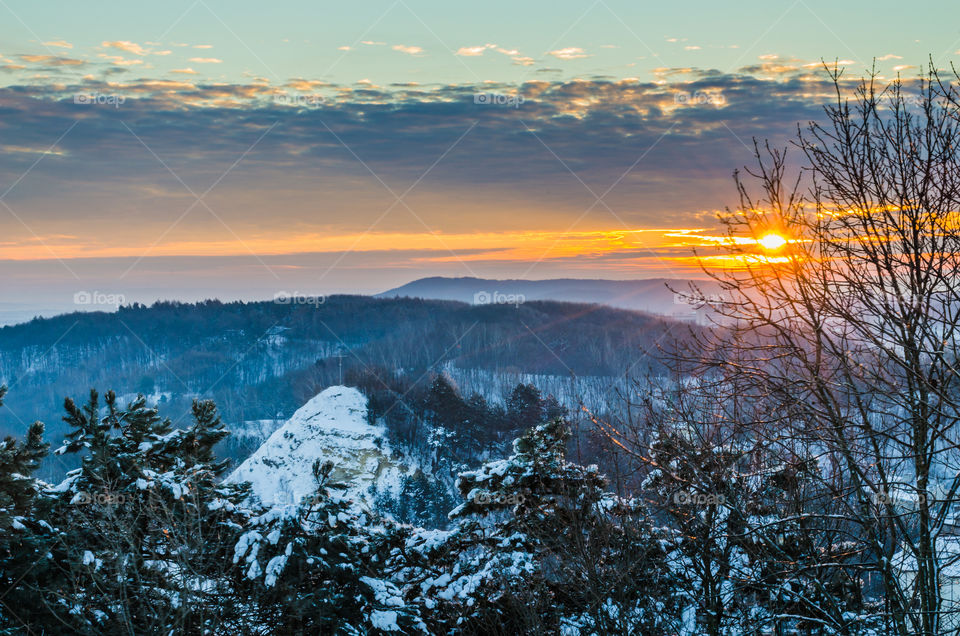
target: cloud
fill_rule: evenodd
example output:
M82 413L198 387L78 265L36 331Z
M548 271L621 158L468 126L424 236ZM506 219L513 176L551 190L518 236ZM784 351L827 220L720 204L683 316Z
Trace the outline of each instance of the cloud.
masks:
M102 41L101 46L105 48L113 48L137 55L142 56L147 55L148 51L138 44L130 41Z
M462 47L456 51L456 55L467 57L476 57L481 56L488 50L492 50L503 55L510 57L514 65L527 66L533 65L535 61L531 58L520 54L519 50L515 49L509 49L488 43L489 44L467 47Z
M348 46L344 45L346 46L342 46L338 47L338 50L344 51L348 51L352 50L352 47Z
M409 55L420 55L423 51L422 47L417 46L413 46L399 45L400 44L392 46L392 49Z
M551 51L548 54L559 59L568 60L584 58L589 57L582 48L576 47L569 47Z
M302 91L311 91L323 87L330 86L330 83L322 80L295 79L286 83L286 86L295 90Z
M893 54L887 54L880 57L876 57L877 61L885 61L895 59L900 60L898 59L902 59L902 56L897 55Z
M700 46L692 45L689 46L685 46L684 49L688 51L702 50Z
M197 71L193 70L194 69L187 67L189 68L178 69L174 69L170 71L170 73L181 74L191 74L189 75L197 74Z
M201 64L217 64L222 63L222 60L217 58L194 57L189 59L190 62Z
M384 42L379 41L363 40L365 41L361 41L361 44L373 46L381 46L387 44Z
M62 156L66 153L56 148L44 147L32 147L34 148L20 146L0 145L0 151L4 152L46 155L57 155Z
M126 59L121 56L114 56L101 53L98 56L108 61L117 66L125 66L142 65L144 62L140 59Z
M196 44L198 45L193 45L193 48L198 49L212 49L214 45L206 44Z
M18 57L23 61L33 64L40 64L49 67L80 66L87 64L82 60L72 58L68 58L50 55L43 55L25 54Z
M488 44L484 45L469 47L462 47L456 51L456 55L469 57L480 56L489 48L493 46Z
M57 145L62 155L45 159L17 187L17 208L41 237L76 226L90 243L112 227L123 231L116 244L160 234L193 202L189 194L131 134L131 130L193 188L210 186L241 156L245 157L209 196L208 203L238 235L252 241L268 207L276 226L297 234L358 235L394 202L363 165L393 187L405 188L436 164L409 202L420 218L439 233L469 233L471 228L567 228L596 201L584 185L599 193L616 184L600 206L594 206L577 230L662 227L666 219L677 227L706 227L710 211L736 202L730 171L752 161L740 139L769 138L778 145L794 133L796 123L817 119L830 90L824 78L797 64L798 70L769 79L688 67L681 75L664 75L661 83L631 79L550 80L543 74L521 84L481 83L452 86L376 86L371 83L323 86L324 101L296 110L273 99L278 90L316 89L321 79L293 78L279 86L249 81L231 84L206 82L189 73L166 79L88 80L1 87L5 145L25 149L50 147L52 131L66 131L81 112L84 121ZM223 230L208 214L191 214L162 247L166 250ZM37 159L26 152L0 153L0 182L11 183ZM73 103L74 94L124 95L122 108L80 108ZM378 231L398 233L422 230L406 214L387 215ZM517 107L475 103L476 93L524 96ZM722 105L697 99L698 95L723 95ZM678 104L679 93L692 97Z
M45 46L69 49L73 49L73 44L70 43L64 40L55 40L41 43Z

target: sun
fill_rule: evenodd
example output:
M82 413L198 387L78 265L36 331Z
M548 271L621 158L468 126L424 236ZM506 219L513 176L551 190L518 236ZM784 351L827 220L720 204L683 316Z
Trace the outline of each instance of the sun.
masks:
M774 233L769 233L757 240L758 244L767 250L772 251L778 250L788 243L786 238Z

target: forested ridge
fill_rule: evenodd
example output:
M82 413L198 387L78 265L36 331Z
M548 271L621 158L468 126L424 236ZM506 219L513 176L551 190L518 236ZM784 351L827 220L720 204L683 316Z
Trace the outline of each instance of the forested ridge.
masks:
M92 386L112 386L125 401L141 393L179 422L188 416L193 398L215 399L226 422L236 425L255 420L282 421L323 388L351 377L379 378L371 388L382 389L384 383L425 384L446 367L479 371L482 385L513 373L558 378L603 378L629 375L638 377L664 372L658 350L685 336L691 326L640 313L599 306L552 302L475 306L456 302L413 299L377 299L361 296L333 296L305 302L159 302L149 306L124 306L114 313L76 313L0 328L0 381L16 388L9 397L7 411L0 419L6 432L21 433L30 421L43 420L51 432L62 433L59 414L64 395L85 393Z

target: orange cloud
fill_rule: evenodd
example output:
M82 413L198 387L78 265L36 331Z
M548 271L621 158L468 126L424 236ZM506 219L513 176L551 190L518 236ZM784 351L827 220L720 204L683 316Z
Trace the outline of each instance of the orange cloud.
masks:
M60 57L51 55L19 55L20 59L29 63L41 64L49 66L76 66L85 65L84 61L77 59Z
M148 51L139 44L129 41L102 41L101 46L105 48L113 48L137 55L142 56L148 54Z
M661 267L677 267L693 271L703 263L721 268L744 263L744 255L725 255L709 256L699 260L693 257L692 246L701 238L695 229L644 229L640 230L604 230L571 232L541 231L488 232L474 233L382 232L332 234L326 233L305 233L297 235L250 236L229 240L167 240L154 245L148 240L106 245L73 237L50 237L42 242L49 255L38 253L36 240L30 238L0 244L0 259L29 260L40 258L106 258L152 256L222 256L255 254L266 255L285 255L302 253L375 252L414 252L418 255L404 257L420 263L495 262L555 263L570 262L590 262L602 267L616 266L621 268L642 269L654 263ZM755 262L777 262L778 256L769 255L753 255ZM690 241L676 242L676 237L692 237Z
M551 51L550 50L549 55L564 60L569 60L589 57L589 55L585 53L583 49L578 47L570 47Z
M410 55L420 55L423 51L422 47L416 46L394 45L391 49Z
M482 56L485 51L493 46L488 44L488 45L475 46L471 47L462 47L456 51L456 55L469 57L478 56Z
M328 82L317 80L295 79L287 82L286 86L295 90L302 91L311 91L326 86L331 86Z
M126 59L121 56L106 55L101 53L99 57L103 58L118 66L126 66L139 65L143 64L143 60L137 59Z

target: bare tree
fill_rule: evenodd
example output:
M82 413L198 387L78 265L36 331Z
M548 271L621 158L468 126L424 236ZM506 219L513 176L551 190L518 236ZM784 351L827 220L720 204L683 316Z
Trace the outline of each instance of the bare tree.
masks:
M702 368L719 369L776 402L784 432L768 425L765 434L780 439L803 439L831 471L829 485L836 490L834 514L842 514L856 530L864 575L878 574L892 629L904 634L938 634L952 609L942 606L941 560L955 556L942 551L944 526L953 511L958 485L956 447L958 412L957 342L960 328L960 288L957 284L957 256L960 251L960 160L956 86L941 81L933 67L918 83L916 99L898 81L881 88L873 77L862 82L847 100L840 71L832 71L837 101L826 108L826 123L813 123L799 132L796 144L806 160L805 171L791 179L785 151L757 148L757 168L737 177L740 208L725 218L730 235L758 239L758 246L740 242L736 247L743 269L715 276L732 298L718 309L728 322L720 338L700 341ZM789 241L778 250L763 250L769 234Z
M853 84L836 68L828 69L836 97L825 109L825 119L799 128L793 146L803 163L795 170L784 150L755 142L755 167L735 174L740 205L723 216L729 240L725 244L731 268L705 271L722 287L725 299L714 304L717 329L692 333L694 344L675 358L679 391L714 400L714 425L742 431L766 452L797 463L816 487L794 492L813 499L794 503L804 509L804 524L821 529L810 545L824 551L819 573L809 560L782 558L782 575L815 581L832 568L843 575L823 591L846 590L852 581L868 598L877 601L852 620L844 610L852 599L795 596L802 613L834 632L846 632L869 620L881 621L888 633L933 635L960 628L953 581L944 570L960 558L960 539L951 535L960 479L957 435L960 401L957 348L960 335L960 155L960 102L956 77L946 81L932 65L919 80L882 85L875 75ZM607 433L632 455L649 458L636 422L633 427L607 427ZM686 425L705 423L702 411L678 409L673 418ZM747 524L742 532L756 534L761 528Z

